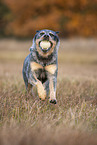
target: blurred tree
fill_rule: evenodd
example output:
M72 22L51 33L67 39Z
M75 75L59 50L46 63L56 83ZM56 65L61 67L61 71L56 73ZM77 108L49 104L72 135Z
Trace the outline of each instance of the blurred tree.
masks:
M5 28L7 25L7 24L10 20L9 21L10 17L9 19L10 15L10 11L8 7L7 8L7 4L6 6L1 0L0 3L0 37L5 35Z
M48 0L50 1L44 0L28 0L30 1L24 0L3 0L3 1L11 12L10 18L4 9L2 10L5 15L2 14L2 18L3 20L6 15L8 18L7 20L9 21L8 25L4 26L3 28L5 29L5 33L9 35L9 34L21 37L31 37L33 32L33 36L34 35L36 30L38 29L42 29L46 28L50 29L57 30L61 31L61 36L65 37L70 36L76 36L76 35L88 37L93 36L97 36L97 28L96 30L97 24L97 0L92 0L94 1L88 0Z

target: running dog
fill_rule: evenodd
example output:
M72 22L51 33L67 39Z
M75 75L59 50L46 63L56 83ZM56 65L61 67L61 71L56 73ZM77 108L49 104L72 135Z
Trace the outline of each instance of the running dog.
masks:
M45 100L46 96L49 96L49 99L50 103L54 103L55 104L57 103L56 96L57 75L58 71L58 54L59 42L59 38L57 34L60 32L55 32L55 31L44 29L46 30L42 30L38 31L37 32L33 39L33 43L30 49L30 54L25 58L23 66L23 72L22 70L23 76L23 77L26 87L27 90L30 90L34 86L38 87L37 88L38 95L41 100Z

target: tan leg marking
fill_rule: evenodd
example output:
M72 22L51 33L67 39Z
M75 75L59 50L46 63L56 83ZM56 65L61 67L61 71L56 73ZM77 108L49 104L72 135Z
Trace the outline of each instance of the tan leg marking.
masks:
M38 80L36 85L37 87L38 95L40 99L41 97L41 100L45 100L46 96L46 91L43 86L41 82L41 81Z
M50 91L50 100L49 98L50 101L54 99L56 100L56 92L54 91L54 87L52 78L51 77L49 85Z
M49 65L45 67L45 70L52 74L54 74L56 70L57 69L55 64L51 64L53 65Z
M43 66L35 62L31 62L30 65L32 71L38 70L39 69L43 69Z
M41 100L45 100L46 96L46 90L44 88L43 83L42 85L41 81L39 81L36 77L34 73L34 78L38 81L34 84L37 86L38 95L40 99L41 97Z

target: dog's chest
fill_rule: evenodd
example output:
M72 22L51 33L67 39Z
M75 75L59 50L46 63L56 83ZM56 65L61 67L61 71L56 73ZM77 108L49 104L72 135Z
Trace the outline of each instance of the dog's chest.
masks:
M37 79L38 79L43 83L48 79L47 74L47 72L43 69L39 69L35 71Z
M30 62L31 71L34 72L38 71L41 72L41 75L43 75L47 72L51 74L54 74L56 72L57 68L56 64L52 64L44 66L43 66L38 63L34 62ZM42 71L40 71L40 70L41 70Z

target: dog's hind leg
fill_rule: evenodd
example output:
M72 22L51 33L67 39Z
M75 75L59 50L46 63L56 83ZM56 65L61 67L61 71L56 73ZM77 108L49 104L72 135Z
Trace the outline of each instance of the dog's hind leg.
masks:
M33 85L29 83L28 82L28 78L27 80L26 74L27 73L23 72L23 77L25 84L27 92L30 93L33 87ZM33 93L32 94L33 96Z
M27 90L28 86L28 80L26 76L26 74L27 73L23 72L23 77L26 88Z
M29 82L27 86L27 91L30 92L32 87L32 86Z

